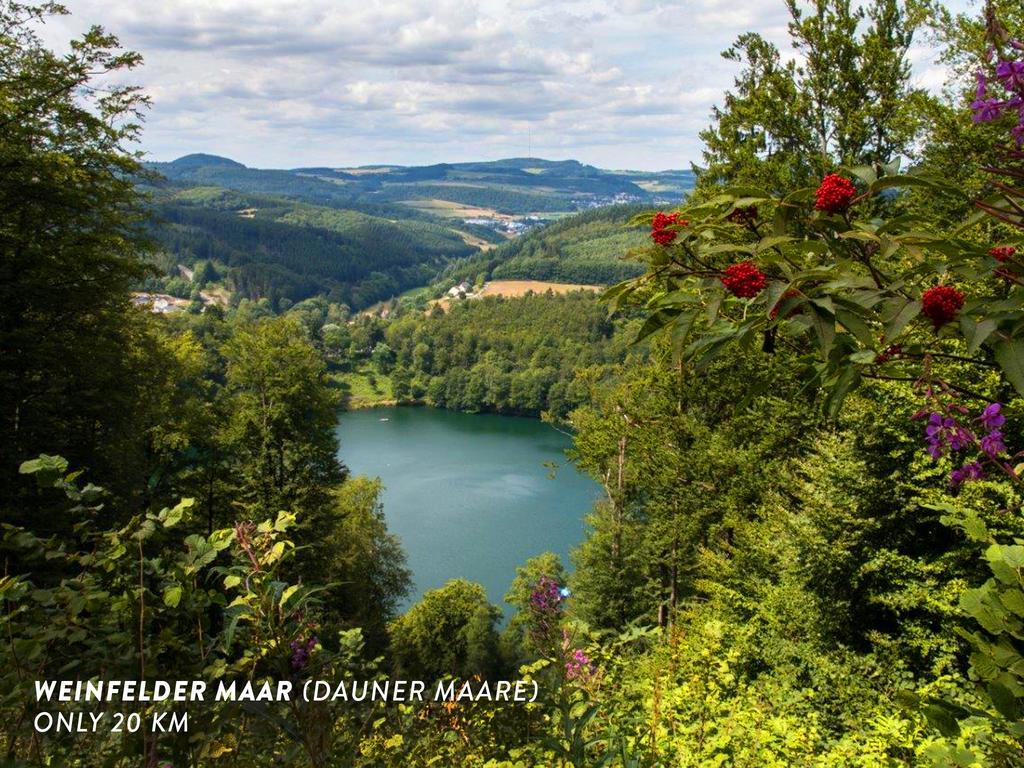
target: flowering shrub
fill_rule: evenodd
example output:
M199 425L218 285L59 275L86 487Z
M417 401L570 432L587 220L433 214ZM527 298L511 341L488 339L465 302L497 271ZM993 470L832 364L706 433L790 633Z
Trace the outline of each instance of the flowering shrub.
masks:
M308 637L299 637L291 641L290 646L292 651L291 666L294 670L299 670L305 668L309 661L311 655L318 645L319 641L316 635L311 635Z
M594 672L593 666L591 660L582 649L576 649L570 653L568 659L565 663L566 675L569 680L580 680L589 678Z
M736 208L728 215L727 220L734 223L744 226L750 226L756 221L758 214L758 209L756 205L752 205Z
M1005 263L1016 254L1016 248L1009 246L1000 246L989 249L989 255L1001 263Z
M875 204L885 207L883 191L914 186L936 195L963 194L942 181L917 174L899 174L896 165L885 168L857 167L849 170L866 188L857 198L852 183L834 180L778 198L753 188L731 188L679 211L689 224L670 245L651 253L647 274L609 289L605 297L618 303L640 299L649 311L640 337L671 328L677 353L700 370L731 344L750 345L763 336L766 350L777 342L812 352L817 361L805 369L811 383L825 390L828 413L836 413L845 395L867 378L917 380L925 372L925 384L949 379L947 372L956 357L971 361L994 360L1018 391L1024 392L1024 340L1016 331L1017 318L1024 316L1024 294L1015 287L1007 296L1004 280L992 272L991 246L941 232L921 214L905 214L891 219L879 218ZM842 218L818 208L818 199L831 208L850 202ZM757 220L735 213L756 206ZM999 210L1013 211L1007 202Z
M985 477L985 464L998 470L1008 477L1016 479L1016 472L1011 462L1001 458L1007 451L1002 430L1006 420L1000 403L989 403L974 421L979 426L977 430L966 425L960 420L970 412L965 406L957 404L947 404L929 413L919 412L918 418L928 417L925 432L927 452L935 460L944 456L973 451L976 455L950 474L950 486L956 488L969 480L979 480Z
M817 210L833 213L841 213L847 210L856 194L856 188L852 181L843 176L833 173L825 176L815 194L815 206Z

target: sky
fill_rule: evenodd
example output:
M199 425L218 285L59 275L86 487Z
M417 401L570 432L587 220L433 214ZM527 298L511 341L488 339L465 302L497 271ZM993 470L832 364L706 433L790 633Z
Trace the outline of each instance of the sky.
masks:
M782 0L687 0L681 3L644 0L155 0L63 0L73 15L48 23L44 37L53 46L98 23L144 56L145 64L124 81L139 84L152 99L141 146L150 160L170 160L193 151L224 155L253 167L276 168L386 164L414 165L525 156L578 160L605 168L651 170L683 168L700 158L699 132L739 69L719 55L742 31L755 30L785 49L787 14ZM915 84L938 88L945 76L924 44L911 51ZM973 0L952 0L950 7L966 8Z

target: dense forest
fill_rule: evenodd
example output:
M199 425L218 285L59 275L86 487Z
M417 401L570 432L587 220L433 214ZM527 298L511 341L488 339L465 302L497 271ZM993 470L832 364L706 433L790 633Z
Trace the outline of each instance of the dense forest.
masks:
M318 294L358 309L432 280L450 260L477 252L455 232L437 223L413 220L399 222L359 212L243 195L216 188L191 188L169 198L155 198L153 235L172 270L176 263L192 266L202 261L215 263L236 298L268 299L278 307L282 298L294 303ZM150 288L167 288L166 283L150 282Z
M510 299L495 297L456 303L449 312L409 313L385 325L381 347L375 346L373 356L391 376L396 399L421 399L434 406L467 411L488 411L534 415L547 412L562 419L572 408L589 400L591 386L603 377L610 365L625 360L633 334L609 318L607 310L591 293L579 292L563 296L543 294Z
M537 280L595 285L609 285L643 273L643 264L629 260L630 252L650 241L642 229L629 226L632 218L645 210L642 206L619 205L598 208L570 216L542 228L533 230L497 248L455 263L443 273L449 279L473 279L481 273L489 279Z
M676 210L646 211L645 245L631 255L643 268L603 294L468 300L443 309L358 317L323 295L282 303L266 296L162 317L131 306L130 289L154 276L153 207L136 182L143 170L134 151L146 99L125 82L142 59L96 27L58 54L41 39L38 24L64 8L0 1L0 458L1 636L0 692L5 762L14 765L137 766L629 766L996 766L1024 766L1024 521L1022 517L1024 332L1024 11L1019 3L993 0L981 16L888 0L786 5L795 60L752 31L724 54L738 76L707 130L696 192ZM523 563L511 582L507 623L480 586L457 578L398 614L409 580L399 541L388 533L378 480L352 476L337 458L338 372L366 363L444 407L545 412L575 436L571 459L605 488L569 568L550 553ZM59 704L37 700L35 680L343 681L400 679L537 682L535 702L206 702L192 709L188 733L139 730L39 733L42 711L125 711L149 722L168 702ZM261 218L232 265L196 254L210 270L242 268L280 235L317 265L315 242L378 224L300 207ZM950 66L951 83L942 97L915 88L908 60L911 43L925 38ZM601 212L576 226L613 236Z

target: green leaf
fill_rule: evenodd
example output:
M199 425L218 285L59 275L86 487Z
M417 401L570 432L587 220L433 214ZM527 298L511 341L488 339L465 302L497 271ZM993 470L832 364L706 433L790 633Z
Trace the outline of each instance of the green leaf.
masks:
M968 346L968 353L972 354L977 351L984 342L998 326L998 322L993 319L987 319L977 322L969 316L963 315L961 318L961 329Z
M658 310L649 316L635 338L633 343L638 343L653 334L663 329L679 314L679 310Z
M934 179L923 176L901 175L894 175L890 176L884 176L878 179L870 185L869 190L870 194L876 194L884 189L904 187L921 187L933 189L943 189L947 186Z
M865 346L870 347L874 344L874 335L863 319L851 312L843 309L837 309L836 314L836 318L839 323L848 330Z
M989 697L997 711L1006 719L1012 721L1018 720L1020 716L1020 707L1016 698L1012 692L1004 685L996 681L988 683L987 690Z
M920 313L922 305L920 301L907 301L903 306L885 326L884 343L888 343L898 336L909 323Z
M174 608L179 605L182 595L182 587L179 585L172 585L165 589L163 596L164 605Z
M838 235L839 238L856 240L864 242L876 243L880 243L881 239L876 234L858 230L849 230Z
M939 705L933 704L929 704L923 708L923 712L929 723L939 731L944 736L951 738L958 736L960 732L960 728L959 724L949 711Z
M62 457L42 454L36 459L29 460L22 463L19 468L20 474L31 474L35 475L37 483L40 487L51 487L63 480L68 467L68 461Z
M1018 569L1024 566L1024 546L1018 545L1008 545L992 544L985 553L986 558L991 562L1001 561L1012 568Z
M860 180L868 187L875 182L877 178L877 174L873 166L869 165L846 167L850 174L856 177Z
M993 345L995 359L1004 373L1007 379L1019 393L1024 394L1024 340L1004 340Z
M290 598L300 589L299 585L292 585L285 589L282 594L279 601L279 605L283 608L287 603Z
M781 235L783 236L771 235L773 236L768 236L759 241L756 246L756 251L759 252L787 243L794 242L796 238L789 236Z

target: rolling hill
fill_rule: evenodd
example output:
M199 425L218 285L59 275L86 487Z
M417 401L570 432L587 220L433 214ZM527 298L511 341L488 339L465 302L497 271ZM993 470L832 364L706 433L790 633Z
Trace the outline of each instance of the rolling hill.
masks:
M571 160L555 161L532 158L512 158L504 160L409 167L401 166L372 166L352 168L300 168L289 170L252 169L227 158L195 153L167 163L151 163L147 166L172 182L190 186L217 186L253 194L285 197L321 205L360 209L364 207L434 200L491 210L504 215L569 212L617 202L654 203L677 200L694 186L691 171L668 171L657 173L603 170Z
M622 227L636 206L649 207L677 202L693 184L689 171L654 173L603 170L577 162L518 158L490 162L349 168L254 169L224 157L193 153L169 163L148 163L152 176L139 182L150 192L155 218L153 235L160 248L158 263L168 271L168 278L149 282L148 289L180 293L190 288L176 283L177 265L193 267L207 263L237 298L270 298L276 306L283 298L293 302L323 294L358 309L449 275L487 272L488 277L606 284L635 273L635 266L618 258L644 238Z
M357 309L433 279L450 261L478 252L478 247L467 242L467 236L439 222L414 218L394 220L357 211L302 203L287 199L250 195L216 187L159 188L152 194L155 222L151 231L163 256L163 266L171 270L178 264L193 267L201 262L210 262L232 292L240 298L269 298L276 306L282 298L294 302L315 295L327 295Z
M444 274L446 281L476 280L482 273L487 280L536 280L557 282L607 285L633 277L644 271L642 263L625 259L631 251L650 243L646 231L640 228L628 227L628 222L635 215L651 207L642 205L620 205L594 209L563 218L547 226L533 230L490 251L472 256L452 265Z

